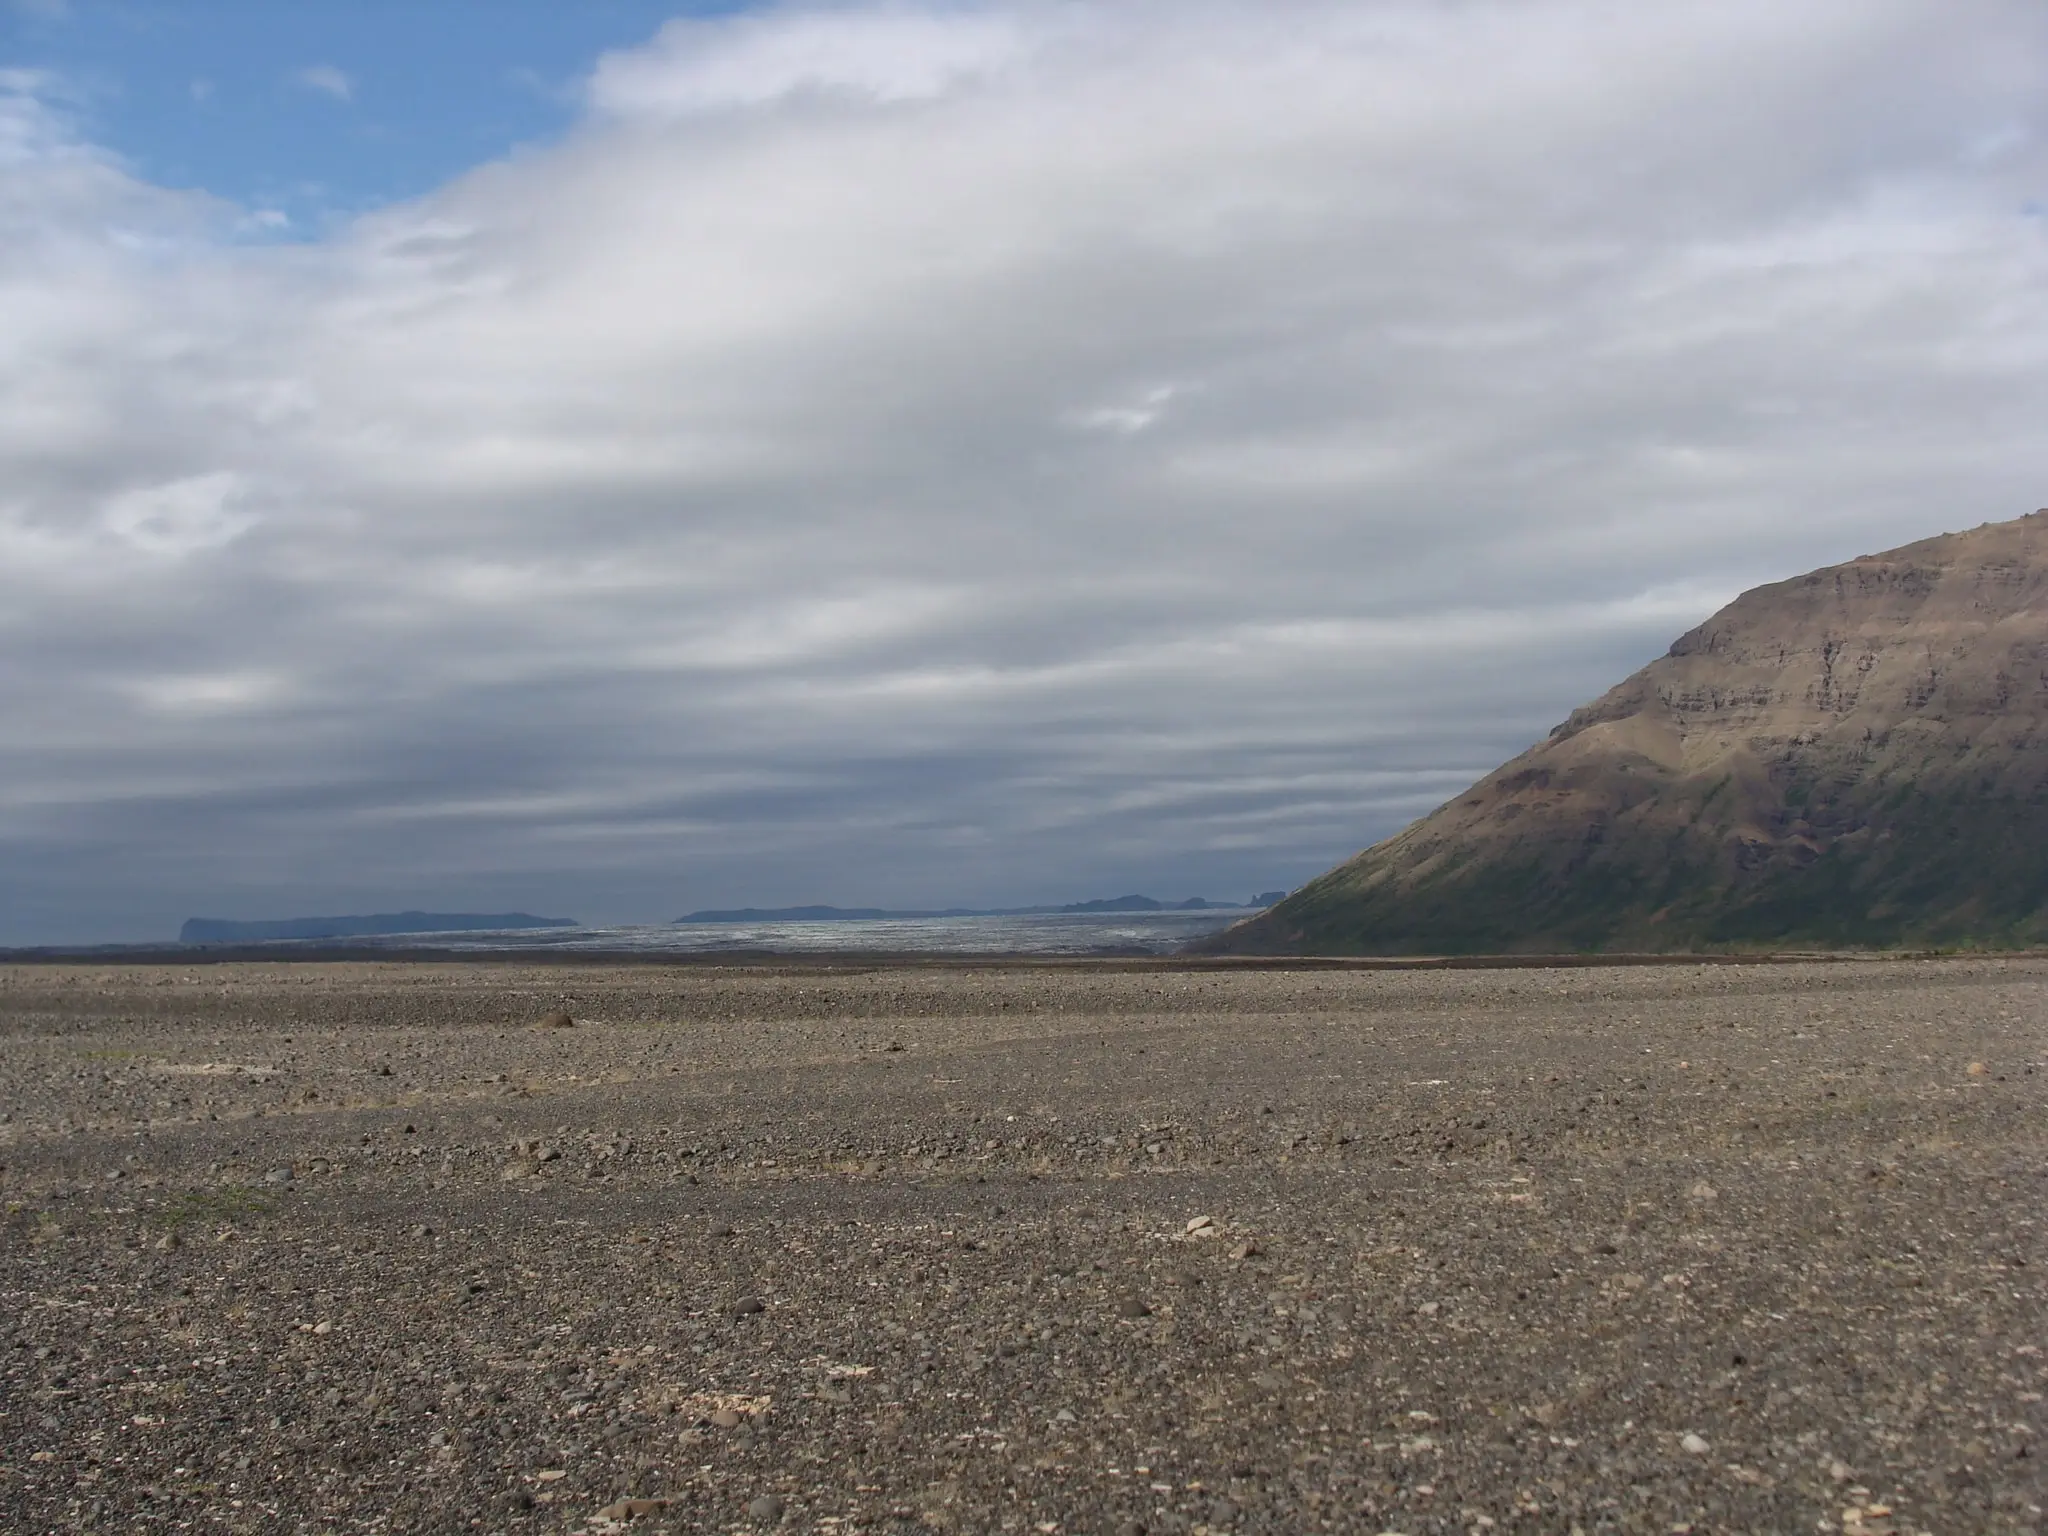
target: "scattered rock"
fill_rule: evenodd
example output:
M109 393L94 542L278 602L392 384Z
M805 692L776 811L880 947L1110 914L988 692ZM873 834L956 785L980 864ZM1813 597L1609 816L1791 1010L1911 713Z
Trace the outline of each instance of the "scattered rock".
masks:
M1188 1220L1185 1229L1186 1234L1191 1236L1198 1234L1209 1233L1214 1227L1214 1221L1212 1217L1207 1215L1198 1215Z
M496 1532L837 1531L955 1536L1056 1521L1061 1532L1481 1531L1631 1524L1571 1488L1644 1489L1635 1524L1771 1531L1817 1516L1879 1536L1883 1494L1910 1496L1898 1532L1986 1530L2045 1454L2012 1401L2040 1384L2028 1179L1976 1180L1960 1200L1938 1157L1876 1150L1865 1119L1824 1107L1850 1064L1883 1052L1879 1103L1936 1103L1985 1168L2031 1170L2047 1069L2014 1047L2000 1095L1955 1094L1953 1040L2041 1030L2028 993L2048 963L1939 961L1898 987L1875 967L1572 972L1596 997L1553 1017L1548 971L1447 971L1438 976L762 966L579 972L576 1038L532 1027L549 1005L532 969L283 974L142 972L97 1004L89 971L0 976L0 1279L14 1298L0 1342L0 1485L33 1528L134 1529L242 1498L248 1522ZM194 1057L244 1053L387 1102L284 1116L281 1084L150 1076L120 1101L117 1049ZM1504 1069L1499 1026L1525 995L1584 1061L1585 1087ZM1870 1015L1840 1050L1769 1059L1783 1034L1752 1025L1760 981L1775 1012ZM934 1076L879 1097L848 1062L912 1016ZM1334 1144L1344 1116L1361 1123L1374 1168L1270 1167L1276 1143ZM1134 1057L1117 1021L1183 1009L1189 1050ZM1317 1105L1256 1122L1258 1077L1284 1069L1317 1087ZM1940 1370L1944 1404L1896 1443L1872 1434ZM1384 1028L1390 992L1445 1001L1423 1027ZM1727 1059L1708 1093L1675 1066L1705 1038ZM1433 1084L1449 1057L1486 1065L1482 1094ZM1652 1352L1679 1361L1647 1397L1623 1386ZM538 1097L510 1103L485 1086L504 1068ZM1478 1118L1514 1140L1505 1153L1463 1135ZM1688 1201L1709 1178L1740 1218ZM1890 1379L1863 1363L1883 1318ZM291 1018L297 1043L265 1040L261 1019ZM112 1017L70 1038L69 1009ZM1894 1029L1885 1009L1942 1021Z
M625 1498L613 1502L596 1512L593 1519L615 1523L625 1523L663 1512L669 1507L671 1501L666 1498Z

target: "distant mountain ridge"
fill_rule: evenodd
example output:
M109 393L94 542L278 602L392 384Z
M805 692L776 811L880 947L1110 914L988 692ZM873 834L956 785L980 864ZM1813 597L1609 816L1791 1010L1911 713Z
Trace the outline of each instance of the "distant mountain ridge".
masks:
M524 913L481 914L410 912L256 921L240 921L200 918L187 919L180 930L180 944L242 943L287 940L311 940L425 933L579 927L575 919L542 917Z
M1121 912L1157 912L1241 909L1269 904L1285 893L1269 892L1242 904L1195 897L1174 903L1136 894L1067 904L999 909L958 908L921 910L866 908L840 908L823 904L774 908L711 909L691 913L674 920L672 925L828 921L895 920L1007 916L1111 914Z
M2028 946L2048 944L2048 512L1922 541L1750 591L1674 643L1667 653L1567 719L1545 739L1423 819L1313 881L1268 911L1190 946L1194 952L1400 954L1843 947Z

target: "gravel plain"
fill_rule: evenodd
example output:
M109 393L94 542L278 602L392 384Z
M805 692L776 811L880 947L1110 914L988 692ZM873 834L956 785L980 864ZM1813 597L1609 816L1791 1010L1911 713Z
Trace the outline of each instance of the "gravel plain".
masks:
M1972 960L1405 972L1174 964L525 966L503 963L0 967L0 1520L8 1531L1500 1532L2041 1532L2048 1355L2048 960Z

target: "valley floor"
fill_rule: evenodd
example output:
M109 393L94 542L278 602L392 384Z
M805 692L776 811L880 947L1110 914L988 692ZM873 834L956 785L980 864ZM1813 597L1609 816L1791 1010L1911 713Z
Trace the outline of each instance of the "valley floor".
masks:
M0 968L0 1503L8 1530L491 1531L1358 1532L2041 1532L2047 1495L2048 961L2006 960L1413 973L1101 965L598 968L386 964Z

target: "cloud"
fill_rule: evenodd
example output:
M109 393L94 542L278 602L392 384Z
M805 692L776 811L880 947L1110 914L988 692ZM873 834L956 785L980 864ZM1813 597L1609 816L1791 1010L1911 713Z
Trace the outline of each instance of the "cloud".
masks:
M303 244L252 242L263 214L149 186L73 132L40 77L0 79L0 870L0 939L150 936L188 915L415 904L647 918L742 901L1011 902L1130 889L1226 896L1301 880L1489 769L1748 583L2043 504L2048 372L2048 198L2048 15L1995 0L1931 10L1902 0L1670 4L1139 4L1115 8L847 6L682 22L593 66L573 133Z
M1145 390L1129 403L1099 407L1074 413L1072 419L1076 425L1088 430L1105 431L1130 436L1150 428L1162 418L1176 391L1170 384Z
M256 519L240 507L243 489L240 477L232 472L217 472L126 490L107 499L102 511L102 523L115 538L136 550L171 557L183 557L225 546L253 527Z
M355 87L353 79L341 69L330 64L321 64L300 69L293 77L294 82L306 89L341 102L353 101Z
M838 98L858 107L927 100L998 77L1025 57L1035 36L1022 17L960 10L927 12L902 5L863 10L775 11L712 19L686 18L673 21L645 48L608 55L592 74L587 95L595 109L608 114L662 116L753 108L799 96Z

